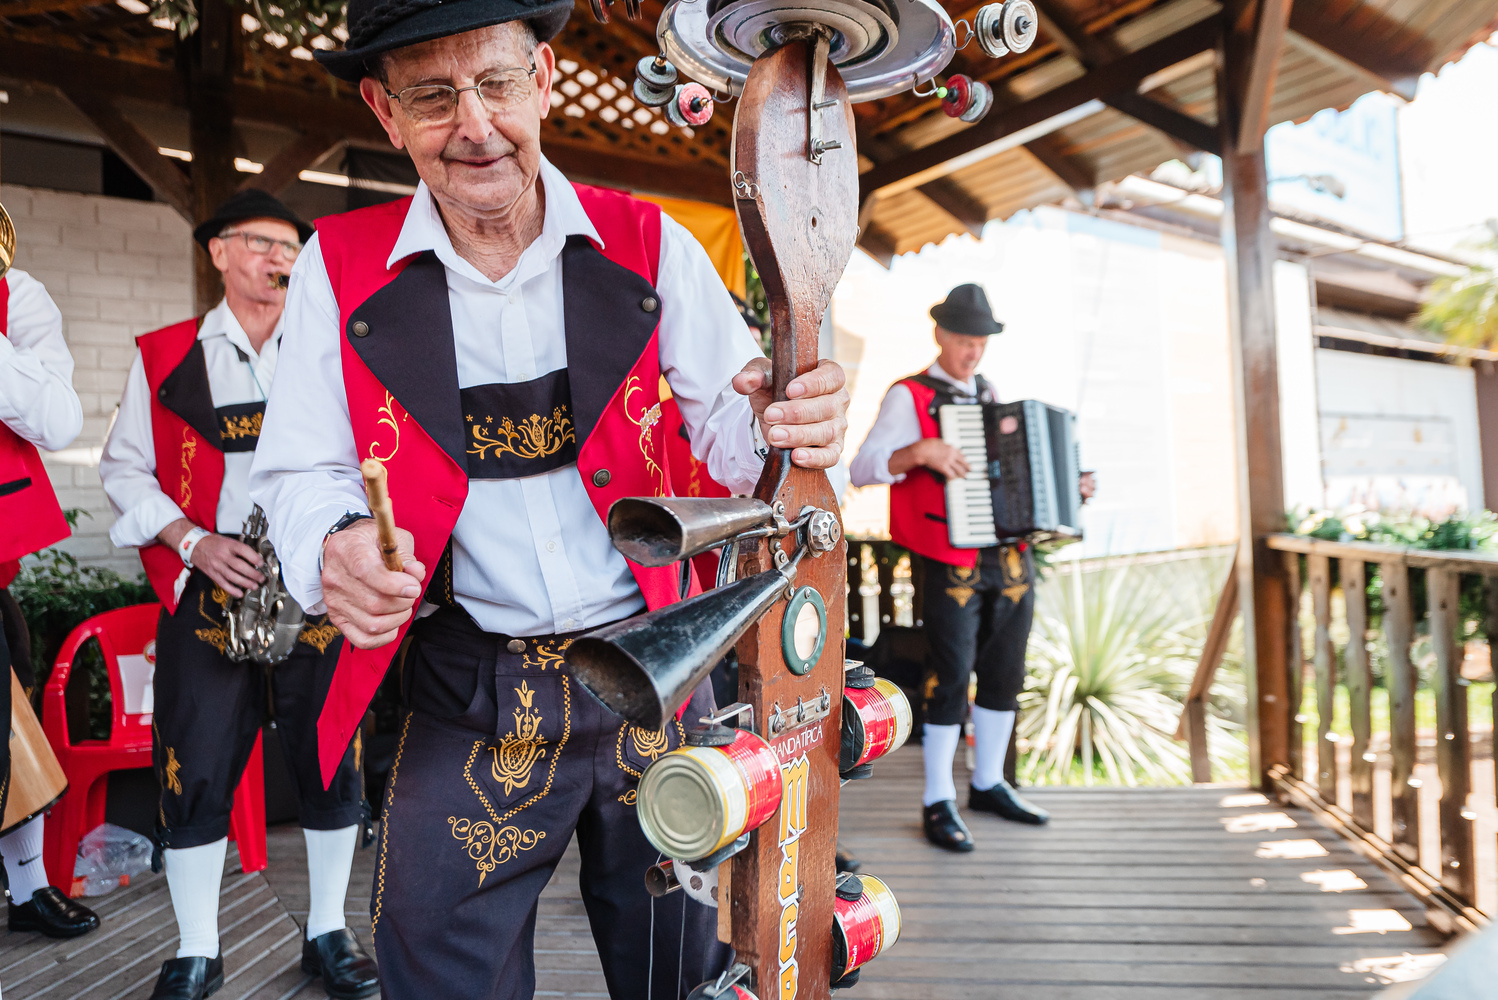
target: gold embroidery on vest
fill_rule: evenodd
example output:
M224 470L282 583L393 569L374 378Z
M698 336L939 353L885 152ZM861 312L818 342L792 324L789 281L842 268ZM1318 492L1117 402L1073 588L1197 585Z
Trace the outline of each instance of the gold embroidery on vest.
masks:
M618 797L619 802L626 805L635 805L637 801L637 789L630 789Z
M1030 588L1023 558L1015 547L1005 547L1002 551L1001 563L1005 585L1002 590L1003 595L1011 600L1011 602L1017 604Z
M471 429L474 445L466 451L483 459L489 458L489 451L493 448L495 459L506 452L522 459L536 459L548 457L562 450L566 443L575 441L575 430L567 407L555 407L550 417L534 414L520 420L518 424L509 417L503 417L497 428L475 424ZM493 416L486 416L484 424L493 424Z
M626 390L624 396L626 418L640 428L639 449L646 462L647 472L655 478L657 483L656 495L665 496L663 471L653 458L652 434L661 417L661 403L658 401L647 408L642 408L639 418L629 415L630 396L646 391L640 384L640 376L630 376L626 383Z
M513 824L497 828L487 820L474 821L448 817L453 837L464 842L466 853L477 865L480 887L486 876L521 851L530 849L546 836L545 831L521 830Z
M515 788L529 785L532 768L545 753L546 740L537 734L543 717L532 708L535 691L530 689L527 682L522 681L522 686L514 689L521 700L522 707L514 710L515 732L502 737L499 746L490 748L493 755L492 774L495 781L503 785L507 796L512 794Z
M537 658L532 660L529 651L525 654L522 665L526 668L537 667L543 671L548 668L560 670L565 661L565 651L572 643L571 639L564 640L545 640L527 644L529 648L533 648Z
M185 512L192 502L192 477L191 462L195 458L197 447L197 442L190 427L183 427L183 441L181 447L181 468L179 486L179 505Z
M368 457L384 462L390 460L397 453L400 442L400 436L399 423L395 415L396 404L391 393L386 391L386 403L375 411L379 416L376 426L385 425L390 427L394 435L394 443L390 446L388 454L382 455L376 454L376 450L379 446L379 441L372 441L368 450ZM402 410L399 420L404 420L409 416Z
M258 438L261 432L263 420L263 412L236 416L225 416L220 431L221 437L227 440L233 440L239 438Z
M353 741L354 759L354 769L360 772L362 765L362 730L356 728Z

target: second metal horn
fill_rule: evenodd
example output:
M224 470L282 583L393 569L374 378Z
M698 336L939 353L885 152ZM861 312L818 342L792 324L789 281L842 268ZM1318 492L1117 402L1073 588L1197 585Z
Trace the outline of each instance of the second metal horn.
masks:
M773 513L769 504L750 498L669 498L631 497L617 500L609 510L608 529L615 547L628 559L647 567L665 566L704 552L746 532L769 528L773 523Z
M607 707L642 729L656 731L671 718L728 650L788 589L787 574L773 569L643 615L610 625L575 640L565 653L575 678Z

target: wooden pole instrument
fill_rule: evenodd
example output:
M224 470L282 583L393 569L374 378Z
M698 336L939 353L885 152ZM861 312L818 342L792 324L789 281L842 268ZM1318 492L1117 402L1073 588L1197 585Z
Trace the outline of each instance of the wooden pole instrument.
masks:
M752 499L629 498L611 508L608 526L617 549L639 564L663 567L722 546L717 589L577 639L567 653L575 677L612 709L647 730L664 726L723 655L737 646L740 701L694 723L684 746L656 760L641 776L637 801L642 829L668 859L646 874L647 889L658 895L679 889L719 910L719 936L737 951L738 964L692 993L693 1000L821 1000L856 981L860 967L898 938L899 908L882 880L835 873L839 784L868 774L870 762L901 745L912 726L909 706L897 688L844 657L846 547L836 498L823 472L794 466L788 450L772 450ZM942 98L945 113L973 123L992 107L991 90L964 76L935 82L956 51L956 28L936 0L674 0L656 23L661 54L638 61L633 96L679 126L705 123L717 101L737 98L731 172L735 203L746 245L763 282L772 318L773 398L785 401L788 383L817 367L820 324L858 237L858 171L852 103L908 91ZM1030 48L1039 24L1033 0L991 3L958 25L992 58ZM612 0L591 0L596 19L607 22ZM626 0L625 16L640 17L640 4Z
M375 459L367 459L361 462L360 469L363 478L371 513L376 524L383 563L387 569L393 572L402 572L403 564L398 551L392 505L388 490L387 472L383 463Z

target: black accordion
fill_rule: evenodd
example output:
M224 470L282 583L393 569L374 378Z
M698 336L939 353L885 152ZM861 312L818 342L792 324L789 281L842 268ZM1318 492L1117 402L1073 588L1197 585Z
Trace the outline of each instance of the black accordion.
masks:
M941 439L963 451L971 470L963 479L948 479L945 487L949 540L955 548L984 548L1010 539L1053 540L1080 540L1079 462L1075 440L1075 417L1071 412L1032 399L1009 403L951 404L936 407Z

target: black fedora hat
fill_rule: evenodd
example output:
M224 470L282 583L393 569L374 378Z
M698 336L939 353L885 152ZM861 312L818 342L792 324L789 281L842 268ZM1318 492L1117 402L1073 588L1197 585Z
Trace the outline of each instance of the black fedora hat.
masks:
M1003 324L995 320L984 289L976 284L968 283L957 286L950 291L945 301L934 306L929 311L930 315L942 329L952 333L973 336L988 336L1000 333L1004 329Z
M519 19L528 22L538 41L549 41L561 31L573 8L573 0L350 0L347 9L348 42L343 50L314 52L315 58L334 76L354 84L370 73L369 62L374 56L410 45Z
M272 195L262 190L251 188L236 193L220 205L213 216L196 227L193 232L194 239L206 250L211 239L218 236L226 227L246 220L264 218L281 220L289 223L296 228L300 240L304 243L314 234L314 228L298 216Z

